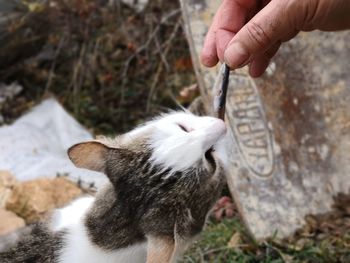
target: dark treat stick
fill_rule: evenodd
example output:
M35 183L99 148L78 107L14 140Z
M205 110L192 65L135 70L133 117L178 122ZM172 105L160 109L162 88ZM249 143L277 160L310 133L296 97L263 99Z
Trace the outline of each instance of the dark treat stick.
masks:
M216 85L221 83L220 88L219 87L213 88L216 93L216 94L214 98L214 113L216 117L221 119L224 120L225 116L225 108L227 91L229 80L230 69L225 63L222 75L223 76L219 76L219 80L217 84L216 82ZM223 81L220 81L221 77Z

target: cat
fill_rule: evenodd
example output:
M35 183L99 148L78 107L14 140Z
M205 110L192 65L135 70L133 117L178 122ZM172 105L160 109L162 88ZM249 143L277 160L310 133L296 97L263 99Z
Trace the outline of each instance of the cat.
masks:
M75 201L70 205L55 212L50 223L37 225L11 250L0 254L0 262L54 262L65 263L82 262L86 263L109 262L118 263L125 262L136 263L140 262L157 263L176 262L197 234L201 232L209 212L221 193L225 180L224 172L226 159L223 139L226 133L225 123L219 119L211 117L199 117L187 112L173 112L162 115L127 133L112 139L104 138L74 145L67 151L71 161L78 167L105 173L110 181L93 197L83 197Z

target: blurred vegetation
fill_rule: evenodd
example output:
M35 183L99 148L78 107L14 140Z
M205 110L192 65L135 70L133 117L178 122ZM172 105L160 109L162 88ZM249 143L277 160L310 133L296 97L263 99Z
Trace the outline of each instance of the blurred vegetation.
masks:
M199 239L184 256L182 263L206 262L215 263L227 262L228 263L244 262L259 263L281 263L302 262L315 263L350 262L350 254L349 247L350 237L349 233L344 234L343 239L339 239L336 244L331 238L326 238L318 240L311 237L305 238L294 238L290 240L281 241L272 239L261 243L256 242L249 237L238 217L232 219L227 219L221 222L210 221L205 231L201 234Z
M9 39L13 42L3 56L11 58L10 62L3 59L0 63L0 81L8 83L17 80L24 88L23 93L6 108L5 120L9 122L46 95L53 93L73 115L84 125L97 133L107 133L124 132L150 116L175 106L174 98L181 88L195 82L189 51L183 30L180 8L177 1L151 0L144 11L139 13L117 1L112 6L105 1L79 0L55 0L41 4L34 1L21 6L20 16L10 21L6 29L9 37L0 39L0 46L8 43ZM7 67L1 67L2 61Z

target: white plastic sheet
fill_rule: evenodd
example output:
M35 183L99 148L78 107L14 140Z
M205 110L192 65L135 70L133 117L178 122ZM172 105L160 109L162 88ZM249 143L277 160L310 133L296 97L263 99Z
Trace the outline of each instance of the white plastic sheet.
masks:
M77 168L72 164L67 155L67 149L72 145L79 142L93 139L92 135L64 110L62 106L54 99L47 99L37 106L30 112L20 118L11 125L0 127L0 170L8 170L17 177L20 181L30 180L41 177L54 177L58 174L68 174L68 178L74 181L80 180L85 184L94 184L97 188L107 180L104 175L99 173Z

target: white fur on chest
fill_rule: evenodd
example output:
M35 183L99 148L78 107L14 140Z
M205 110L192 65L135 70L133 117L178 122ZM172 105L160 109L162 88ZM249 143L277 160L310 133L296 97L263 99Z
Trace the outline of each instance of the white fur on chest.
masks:
M91 242L89 238L85 227L83 221L84 216L95 199L92 197L87 197L79 199L63 209L57 210L53 217L51 228L55 231L65 230L66 234L64 237L63 247L60 252L58 262L63 263L98 263L102 262L107 263L123 263L127 262L134 263L146 262L146 242L139 243L126 248L120 249L113 251L107 251L100 248Z
M83 224L79 224L75 225L68 228L68 233L65 239L65 243L60 255L59 260L60 263L70 263L74 262L79 263L102 263L100 262L109 263L123 263L127 262L138 263L144 263L146 260L146 242L141 243L133 245L132 246L114 251L107 251L100 248L93 244L89 239Z

